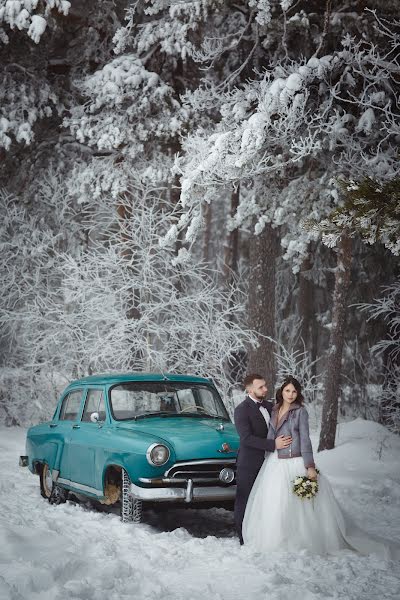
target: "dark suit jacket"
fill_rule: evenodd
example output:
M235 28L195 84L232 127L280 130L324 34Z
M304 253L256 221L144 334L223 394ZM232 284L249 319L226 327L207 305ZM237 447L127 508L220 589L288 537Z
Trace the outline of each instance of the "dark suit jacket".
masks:
M262 414L259 408L251 398L247 396L244 401L237 406L234 412L234 422L240 438L240 444L237 461L237 467L240 471L243 468L251 472L259 470L264 460L265 455L265 451L274 452L275 448L275 439L267 439L268 427ZM272 402L266 402L266 408L271 416L272 406Z

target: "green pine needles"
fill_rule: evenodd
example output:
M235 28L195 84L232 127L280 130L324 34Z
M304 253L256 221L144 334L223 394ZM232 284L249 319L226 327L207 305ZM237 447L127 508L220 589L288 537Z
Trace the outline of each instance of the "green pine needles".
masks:
M338 184L340 188L342 201L327 217L318 223L314 221L307 222L305 227L321 231L323 242L333 248L343 233L352 236L358 234L364 242L369 244L382 243L395 255L400 255L400 178L396 178L386 181L379 181L369 177L361 181L348 180L339 180Z

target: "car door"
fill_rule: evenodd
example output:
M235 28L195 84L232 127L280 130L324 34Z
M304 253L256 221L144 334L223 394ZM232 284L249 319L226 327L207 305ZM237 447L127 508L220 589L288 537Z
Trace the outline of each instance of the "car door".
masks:
M69 446L74 426L80 417L82 407L83 389L79 388L68 392L65 396L62 401L58 418L55 425L49 425L57 428L57 432L62 440L62 447L60 447L56 467L59 471L60 482L66 482L70 479L69 462L68 458Z
M86 392L81 420L74 424L68 450L68 468L72 485L85 492L98 496L102 496L102 478L105 453L109 431L105 402L104 392L103 388L89 387ZM98 416L98 422L91 421L91 417L96 412Z

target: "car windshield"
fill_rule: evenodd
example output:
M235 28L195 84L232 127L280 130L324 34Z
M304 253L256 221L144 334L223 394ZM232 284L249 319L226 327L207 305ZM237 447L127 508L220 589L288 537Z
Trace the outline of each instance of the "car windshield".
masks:
M114 386L110 393L110 401L113 417L117 420L128 420L158 415L163 416L192 416L209 417L230 420L227 412L216 390L212 387L207 385L169 382L130 382Z

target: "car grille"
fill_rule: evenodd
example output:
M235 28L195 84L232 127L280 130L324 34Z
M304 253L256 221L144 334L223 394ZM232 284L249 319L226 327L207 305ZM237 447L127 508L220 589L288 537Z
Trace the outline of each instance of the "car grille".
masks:
M165 477L182 482L182 480L187 481L188 479L192 479L194 483L200 484L219 483L222 485L219 476L220 472L225 468L229 468L236 471L236 459L227 459L225 460L206 460L183 463L176 463L165 472ZM234 485L236 480L234 480L230 485Z

